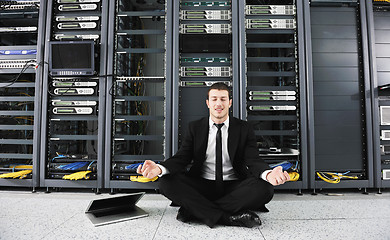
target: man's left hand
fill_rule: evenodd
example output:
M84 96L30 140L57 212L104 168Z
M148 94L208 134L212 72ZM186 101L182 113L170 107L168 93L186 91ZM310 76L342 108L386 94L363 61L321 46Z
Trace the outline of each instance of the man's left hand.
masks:
M280 185L285 183L285 182L290 180L290 177L286 171L283 171L283 168L280 166L276 167L272 170L272 171L267 174L266 178L268 182L275 186Z

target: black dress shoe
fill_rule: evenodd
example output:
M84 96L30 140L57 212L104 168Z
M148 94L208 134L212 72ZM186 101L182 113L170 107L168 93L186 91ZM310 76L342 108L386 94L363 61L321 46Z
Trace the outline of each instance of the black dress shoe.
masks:
M255 226L259 226L261 225L261 221L258 215L255 213L248 210L244 211L242 211L236 214L229 216L227 220L227 225L234 226L239 226L244 227L251 228Z
M180 210L179 208L178 213L176 219L182 222L187 223L191 221L195 220L195 217L190 214L187 210L182 207L180 207Z

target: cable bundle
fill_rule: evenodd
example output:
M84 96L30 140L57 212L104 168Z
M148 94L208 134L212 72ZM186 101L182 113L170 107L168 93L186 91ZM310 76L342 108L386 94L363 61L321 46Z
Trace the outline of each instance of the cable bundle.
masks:
M78 172L68 175L63 176L63 179L70 180L79 180L84 178L85 179L89 179L89 175L88 174L92 172L90 171L82 171Z
M32 173L32 170L22 170L24 171L19 171L10 173L2 174L1 173L0 178L15 178L13 179L17 178L21 179L27 177L28 174Z
M71 163L66 165L62 165L58 167L59 169L64 170L76 170L81 168L88 164L88 162L73 162L75 163Z
M346 176L349 172L350 171L343 173L324 172L316 172L317 176L324 181L329 183L336 184L340 182L342 178L349 179L358 179L358 177L354 176Z
M136 164L132 164L125 167L126 170L130 170L130 169L134 170L138 168L138 166L144 164L142 163L134 163Z
M130 176L130 180L136 182L146 183L147 182L153 182L157 180L158 178L157 176L153 178L152 179L141 176Z

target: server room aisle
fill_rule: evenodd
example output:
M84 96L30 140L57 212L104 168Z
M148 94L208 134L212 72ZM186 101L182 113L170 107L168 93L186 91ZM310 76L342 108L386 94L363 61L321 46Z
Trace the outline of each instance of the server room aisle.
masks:
M314 196L307 193L302 196L297 196L291 193L277 193L271 203L266 206L270 209L270 213L259 213L263 223L260 227L251 229L236 227L225 227L221 226L211 229L206 226L198 224L186 224L176 220L177 208L169 206L170 202L161 195L149 193L145 195L137 205L150 213L149 217L98 227L94 227L84 213L90 201L94 199L113 197L108 194L96 195L92 193L66 192L54 192L47 194L41 192L33 193L17 191L0 190L0 240L30 239L136 239L189 239L193 240L220 239L254 239L258 240L265 239L269 240L274 239L346 239L371 239L375 240L390 239L389 229L390 223L390 191L385 192L381 195L373 193L366 195L355 192L344 193L340 196L333 196L321 194Z

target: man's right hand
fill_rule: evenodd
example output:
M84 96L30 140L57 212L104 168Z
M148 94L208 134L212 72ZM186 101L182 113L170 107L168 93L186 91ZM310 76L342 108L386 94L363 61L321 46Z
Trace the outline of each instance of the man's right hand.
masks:
M153 178L161 174L162 172L162 171L156 163L150 160L146 160L142 165L138 166L137 171L138 174L142 174L144 177L152 179Z

